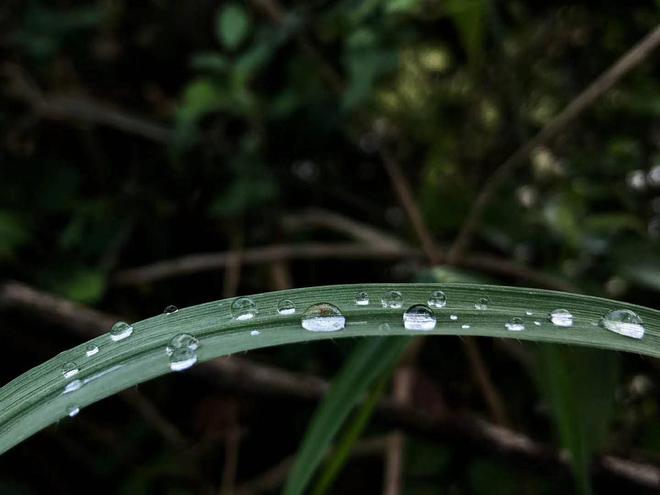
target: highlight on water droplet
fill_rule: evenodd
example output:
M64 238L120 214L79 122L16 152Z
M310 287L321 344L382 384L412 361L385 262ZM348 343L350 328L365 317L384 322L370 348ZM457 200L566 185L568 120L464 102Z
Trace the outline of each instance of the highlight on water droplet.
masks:
M505 324L505 328L510 331L523 331L525 328L524 322L523 322L522 318L518 317L513 317L506 323Z
M445 306L447 302L446 294L441 290L437 290L430 293L427 303L431 308L439 309Z
M405 328L409 330L429 331L434 329L436 325L436 318L432 311L428 306L420 304L412 306L405 311L403 315L403 323Z
M475 309L480 310L487 310L489 305L490 301L488 297L481 297L474 305Z
M541 326L541 322L539 321L535 321L533 322L535 326Z
M172 338L167 346L165 351L168 356L172 356L177 349L185 348L195 352L199 347L199 340L195 337L191 335L186 333L181 333L183 334L178 334Z
M288 299L279 301L277 311L279 315L290 315L295 314L296 310L296 306L295 306L294 302ZM255 307L256 309L256 304ZM256 315L256 310L255 313ZM249 318L244 318L247 319Z
M260 335L261 332L257 330L252 330L250 333L251 336L256 336Z
M172 353L169 357L169 366L172 371L182 371L187 369L193 366L197 361L197 354L195 350L185 347L174 349Z
M112 328L110 332L110 337L112 341L119 341L124 339L130 336L133 332L133 327L127 323L122 321L118 321L120 322L115 323Z
M528 316L532 316L533 314L533 312L529 310L525 311L525 314Z
M460 328L465 329L469 329L472 327L468 324L464 324L460 326L462 327Z
M178 308L174 305L169 305L165 307L163 313L169 315L178 312Z
M450 316L450 320L455 321L459 319L458 315L453 314L451 315Z
M363 291L356 293L355 300L355 304L359 306L364 306L369 305L369 301L370 302L368 293L364 291Z
M99 349L97 345L92 343L90 343L86 345L85 349L85 353L87 357L91 357L99 352Z
M630 338L641 339L644 335L645 329L641 318L633 311L626 309L620 309L618 310L613 310L604 315L600 322L601 326L610 331Z
M79 370L78 365L74 362L66 362L62 367L62 373L65 379L68 379L78 374Z
M394 290L386 292L381 299L381 304L383 308L387 308L396 309L401 308L403 304L403 297L401 292Z
M76 391L82 387L84 383L83 382L83 381L79 379L76 379L71 381L64 387L63 394L71 393L72 392Z
M305 310L302 317L301 324L304 329L315 332L330 332L342 330L345 327L346 319L338 308L332 304L324 303L319 303L311 306Z
M549 318L551 322L556 326L561 327L571 327L573 324L573 316L568 310L564 309L555 309L550 313Z
M79 407L74 405L69 405L71 406L67 406L66 410L66 414L70 417L74 417L80 412L80 408Z
M255 317L257 313L257 307L255 302L251 298L245 297L239 297L232 302L231 307L231 313L233 318L237 320L242 321L251 319ZM295 311L295 305L294 307L294 313Z

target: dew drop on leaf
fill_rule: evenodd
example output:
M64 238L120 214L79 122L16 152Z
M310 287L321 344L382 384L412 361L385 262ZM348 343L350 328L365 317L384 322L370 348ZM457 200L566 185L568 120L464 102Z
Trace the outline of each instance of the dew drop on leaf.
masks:
M66 410L66 414L70 417L75 417L80 412L80 408L79 407L74 405L69 405L71 406L67 406Z
M365 306L369 304L370 300L369 301L369 296L367 292L361 291L363 292L358 292L355 297L355 304L359 306Z
M69 363L65 363L62 367L62 373L65 379L67 379L71 378L77 374L78 374L79 370L78 365L74 362L67 362Z
M381 303L383 308L387 308L396 309L401 308L403 304L403 297L401 292L393 290L394 291L389 291L384 294L381 299Z
M549 318L551 322L556 326L561 327L571 327L573 324L573 316L568 310L564 309L555 309L550 313Z
M445 306L447 302L446 296L444 292L439 290L436 290L431 293L427 302L429 307L439 309Z
M482 297L474 305L475 309L480 310L487 310L489 305L490 301L488 297Z
M453 314L451 315L450 316L450 320L455 321L459 319L458 315Z
M242 321L251 319L255 317L257 313L257 307L255 302L251 298L245 297L241 297L234 300L231 305L231 313L233 318L237 320Z
M630 338L641 339L644 335L645 329L642 320L637 314L630 310L624 309L614 310L607 313L601 320L601 326L606 329L613 332Z
M523 331L525 328L524 322L523 322L522 318L518 317L513 317L506 323L505 324L505 328L510 331Z
M420 304L412 306L405 311L403 315L403 319L404 327L409 330L417 330L426 331L433 330L436 325L436 318L432 311L428 306Z
M91 357L99 352L99 350L98 346L92 343L90 343L86 345L85 349L85 353L87 357Z
M178 308L174 305L169 305L165 307L163 313L167 315L173 314L177 312L178 312Z
M302 317L301 324L304 329L315 332L330 332L342 330L345 327L346 319L338 308L332 304L324 303L319 303L311 306L305 310Z
M290 300L287 299L279 301L277 311L279 315L290 315L295 314L296 310L295 304ZM256 310L256 305L255 308ZM244 318L247 319L249 318Z
M110 332L110 336L111 340L115 341L119 341L124 339L130 336L133 332L133 326L121 321L114 324Z

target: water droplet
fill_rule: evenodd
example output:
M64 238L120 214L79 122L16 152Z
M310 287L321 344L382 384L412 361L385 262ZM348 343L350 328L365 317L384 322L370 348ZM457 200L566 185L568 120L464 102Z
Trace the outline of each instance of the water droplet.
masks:
M74 362L67 362L69 363L65 363L62 367L62 373L65 379L68 379L76 375L79 371L78 365Z
M420 304L412 306L405 311L403 318L404 327L409 330L420 330L424 331L433 330L436 325L436 318L433 313L433 312L428 306Z
M518 317L513 317L506 323L505 324L505 328L510 331L523 331L525 328L524 322L523 322L522 318Z
M430 307L439 309L445 306L447 301L446 295L443 291L437 290L431 293L427 302Z
M401 308L403 304L403 298L402 294L398 291L389 291L384 294L381 299L381 303L383 308L387 308L396 309Z
M459 319L458 315L453 314L451 315L450 316L450 320L455 321Z
M365 306L369 304L369 297L368 293L363 291L356 294L355 299L355 304L359 306Z
M72 405L71 406L67 406L66 410L66 414L70 417L74 417L80 412L80 408L78 406Z
M564 309L555 309L550 313L549 318L552 323L556 326L561 327L571 327L573 324L573 316L568 310Z
M629 173L626 179L628 186L632 189L636 191L640 191L646 188L647 185L646 180L646 175L643 170L636 170Z
M301 323L303 328L310 331L319 332L331 332L341 330L345 327L346 319L338 308L332 304L324 303L320 303L311 306L304 311Z
M468 324L464 324L460 327L463 329L469 329L470 327L470 325Z
M539 326L541 326L541 322L539 321L534 321L534 323L533 321L534 325Z
M176 306L172 305L169 305L165 307L163 313L168 315L171 314L178 312L178 308Z
M251 337L252 336L256 336L260 335L260 331L256 330L254 330L250 332Z
M170 368L173 371L182 371L187 369L193 366L197 361L197 353L193 350L189 348L185 347L181 347L173 350L172 354L169 356Z
M532 316L533 314L533 312L528 310L524 312L526 313L525 314L528 316Z
M488 297L481 297L474 306L476 310L487 310L489 305L490 301Z
M606 329L621 335L637 339L641 339L643 337L645 330L641 319L637 314L630 310L625 309L609 311L601 320L601 325Z
M294 302L290 300L286 299L279 302L277 310L278 314L283 315L290 315L295 314L296 308ZM247 319L252 318L252 316L250 316L242 319ZM255 309L254 314L256 314L256 304L254 308ZM242 318L237 318L240 319Z
M241 297L234 300L231 305L231 313L234 319L242 321L251 319L255 317L257 313L257 309L256 304L253 300L247 297Z
M177 349L185 348L190 350L194 352L199 348L199 340L195 337L191 335L186 333L182 333L177 335L172 338L166 348L166 354L171 357Z
M111 340L115 341L119 341L124 339L130 336L133 332L133 326L121 321L114 324L110 332L110 336Z
M99 350L98 346L92 343L88 343L85 349L85 353L87 357L91 357L99 352Z
M382 331L390 331L391 329L391 325L390 327L389 323L381 323L379 326L379 330Z
M65 394L73 392L79 389L83 386L84 382L79 379L75 379L77 380L73 380L66 385L64 389L63 394Z

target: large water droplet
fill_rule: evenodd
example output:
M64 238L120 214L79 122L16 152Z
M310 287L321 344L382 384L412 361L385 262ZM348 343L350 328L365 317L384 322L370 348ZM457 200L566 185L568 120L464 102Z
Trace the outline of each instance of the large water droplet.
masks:
M279 302L277 310L278 314L283 315L290 315L295 314L296 308L294 302L290 300L286 299ZM248 317L244 319L249 319ZM255 313L256 315L256 310Z
M231 305L231 314L234 319L242 321L251 319L255 317L257 313L257 307L255 302L251 299L247 297L241 297L234 300ZM294 309L295 312L295 306Z
M99 349L97 345L92 343L90 343L86 345L85 349L85 353L87 357L91 357L99 352Z
M551 322L556 326L563 327L571 327L573 324L573 316L568 310L564 309L555 309L550 313L549 318Z
M188 349L192 351L196 351L199 347L199 340L195 337L191 335L186 333L182 333L177 335L172 338L166 348L166 353L168 356L172 356L176 350L184 348Z
M412 306L405 311L403 315L403 319L404 327L409 330L417 330L426 331L433 330L436 325L436 318L431 309L425 305L419 304Z
M170 369L173 371L182 371L187 369L193 366L197 361L197 353L193 350L186 347L174 349L172 353L169 357Z
M489 305L490 301L488 297L482 297L474 305L475 309L480 310L487 310Z
M637 314L630 310L625 309L609 311L601 320L601 325L606 329L621 335L637 339L641 339L643 336L645 331L642 320Z
M324 303L320 303L311 306L304 311L301 323L303 328L310 331L319 332L331 332L341 330L345 327L346 319L338 308L332 304Z
M523 331L525 328L524 322L523 322L522 318L518 317L513 317L506 323L505 324L505 328L510 331Z
M133 332L133 327L125 322L120 321L115 323L112 328L110 332L110 336L111 340L115 341L119 341L124 339L130 336Z
M74 405L69 405L71 406L67 406L66 410L66 414L70 417L74 417L80 412L80 408L79 407Z
M357 293L355 297L355 304L359 306L364 306L369 305L370 299L369 301L369 296L367 292L362 291L362 292Z
M436 290L431 293L427 302L430 307L438 309L443 307L447 304L447 299L445 293L439 290Z
M174 305L169 305L165 307L163 313L169 315L178 312L178 308Z
M79 370L78 365L74 362L67 362L69 363L65 363L62 367L62 373L65 379L67 379L71 378L77 374L78 374Z
M402 294L398 291L393 290L387 292L382 296L381 301L382 307L385 308L397 309L402 307L403 303L403 298Z

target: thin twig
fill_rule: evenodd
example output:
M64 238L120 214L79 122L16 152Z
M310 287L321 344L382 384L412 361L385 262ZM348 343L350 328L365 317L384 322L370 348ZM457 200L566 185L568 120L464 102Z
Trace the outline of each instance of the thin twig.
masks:
M578 95L556 116L549 122L532 138L503 162L487 180L472 205L448 255L448 262L453 264L457 262L469 246L471 238L480 222L486 207L501 184L517 167L523 163L536 148L549 142L565 129L609 90L626 74L646 59L657 47L660 43L660 24L622 56Z
M566 459L555 450L511 429L495 425L469 414L447 410L440 414L431 414L416 407L401 405L385 399L378 405L378 415L391 425L411 433L419 434L430 440L451 441L474 450L525 463L531 467L551 469L569 475L570 467ZM213 360L192 369L195 374L212 376L214 382L220 381L240 392L292 397L311 400L319 400L329 391L329 383L319 377L285 371L275 367L257 364L245 359L233 357ZM54 322L88 337L97 335L107 330L117 317L40 291L16 282L6 282L0 285L0 308L8 309L12 308L27 310L31 316ZM637 486L660 490L660 468L651 464L638 462L613 456L603 456L595 459L595 474L622 480Z

